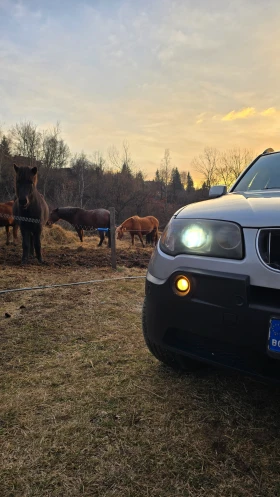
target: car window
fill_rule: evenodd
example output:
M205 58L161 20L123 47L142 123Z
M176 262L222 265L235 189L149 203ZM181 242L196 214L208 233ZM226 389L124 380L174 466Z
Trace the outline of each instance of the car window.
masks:
M268 189L275 189L280 188L280 154L276 154L266 155L259 158L245 174L238 183L232 190L236 192L239 191L250 191Z

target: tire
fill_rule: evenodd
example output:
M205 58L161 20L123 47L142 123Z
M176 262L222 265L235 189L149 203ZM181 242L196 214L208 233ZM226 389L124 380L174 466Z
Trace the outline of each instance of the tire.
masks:
M198 361L197 361L184 356L180 354L174 353L169 351L163 347L151 341L148 335L146 300L146 296L143 303L142 314L142 330L145 342L149 350L154 356L158 360L168 366L177 371L195 371L206 366Z

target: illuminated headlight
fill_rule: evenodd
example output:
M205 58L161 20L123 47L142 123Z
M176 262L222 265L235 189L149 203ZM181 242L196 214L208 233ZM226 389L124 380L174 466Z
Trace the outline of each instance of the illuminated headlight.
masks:
M181 236L183 245L184 245L189 249L198 249L203 247L208 244L210 234L202 226L197 224L193 224L184 229Z
M170 221L166 227L160 239L160 248L166 253L173 256L181 254L202 255L212 257L235 259L241 259L244 257L243 250L243 240L241 228L237 224L230 222L211 220L175 219Z

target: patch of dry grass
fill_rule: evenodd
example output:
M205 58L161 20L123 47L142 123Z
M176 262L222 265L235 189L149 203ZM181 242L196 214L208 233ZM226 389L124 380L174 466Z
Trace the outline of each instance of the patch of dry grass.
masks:
M76 244L80 242L76 232L64 229L59 224L54 224L50 227L45 227L43 231L42 238L42 242L44 245L63 244Z
M144 343L141 330L141 310L144 293L144 280L128 280L86 286L10 294L0 297L0 357L1 390L0 415L1 454L0 467L0 497L74 497L78 496L123 497L213 497L275 497L280 495L279 433L280 417L279 389L222 371L207 370L193 375L180 375L161 365L151 356ZM28 285L113 277L124 275L145 275L145 270L121 268L118 273L108 269L69 268L67 272L50 267L33 266L25 268L7 267L4 272L7 286L22 283ZM3 317L7 311L11 318Z

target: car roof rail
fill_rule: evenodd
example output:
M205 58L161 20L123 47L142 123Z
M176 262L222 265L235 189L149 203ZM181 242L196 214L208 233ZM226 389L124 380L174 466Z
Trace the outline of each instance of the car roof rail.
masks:
M273 153L274 151L275 150L271 148L267 148L263 153L263 155L266 154Z

